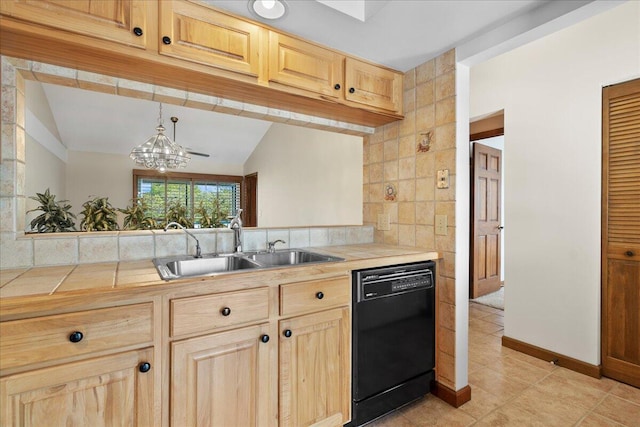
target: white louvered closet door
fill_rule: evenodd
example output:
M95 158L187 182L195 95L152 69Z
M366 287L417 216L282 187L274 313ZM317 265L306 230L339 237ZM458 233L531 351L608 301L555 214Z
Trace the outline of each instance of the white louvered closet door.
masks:
M640 79L603 88L603 154L602 245L602 366L604 375L640 387L640 105Z

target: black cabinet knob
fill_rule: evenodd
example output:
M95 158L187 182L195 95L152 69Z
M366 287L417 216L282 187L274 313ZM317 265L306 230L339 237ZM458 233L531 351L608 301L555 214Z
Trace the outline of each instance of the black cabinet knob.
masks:
M287 329L283 331L283 335L288 338L292 336L292 331L289 329Z
M133 33L137 36L139 37L143 35L143 30L139 27L134 27L133 29Z
M83 333L79 331L75 331L69 335L69 341L73 343L77 343L81 341L83 338Z
M350 89L349 87L349 93L353 94L355 92L355 88L351 87Z
M335 84L334 87L335 90L339 90L341 89L341 85L339 84Z
M139 365L139 371L143 373L144 373L148 372L151 368L151 367L150 363L146 362L144 362Z
M171 44L171 42L172 42L170 37L166 36L165 35L162 39L162 42L167 45Z
M225 307L221 310L221 314L224 316L229 316L231 313L231 309L229 307Z
M261 336L260 339L263 343L267 343L269 341L270 337L267 335L265 334Z
M633 251L629 250L625 252L625 255L629 257L632 257L636 254Z
M324 293L320 291L321 292L317 292L316 294L316 298L319 299L323 299L324 297Z

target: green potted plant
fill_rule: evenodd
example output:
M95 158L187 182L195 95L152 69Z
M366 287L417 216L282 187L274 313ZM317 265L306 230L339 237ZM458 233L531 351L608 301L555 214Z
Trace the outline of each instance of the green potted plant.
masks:
M216 198L212 203L212 208L211 215L209 215L209 212L206 207L204 201L200 201L199 207L195 209L195 213L199 216L199 220L201 228L215 228L222 227L222 223L221 221L224 217L223 213L221 212L219 200Z
M166 217L166 223L175 222L181 225L186 228L193 228L193 223L190 218L187 211L187 207L178 201L174 201L169 204Z
M27 212L42 211L43 213L39 215L30 222L31 229L41 233L75 231L75 222L76 216L70 210L72 205L66 204L67 200L55 201L56 196L51 194L49 188L43 193L36 193L36 197L32 196L30 198L39 202L41 205Z
M81 229L85 231L107 231L118 230L119 228L117 221L117 211L110 203L107 197L96 197L82 204L84 209L80 214L84 216L81 222Z
M144 199L132 199L132 204L123 209L118 208L118 210L125 215L123 223L123 228L129 230L150 230L159 228L156 220L152 217L148 215L148 206Z

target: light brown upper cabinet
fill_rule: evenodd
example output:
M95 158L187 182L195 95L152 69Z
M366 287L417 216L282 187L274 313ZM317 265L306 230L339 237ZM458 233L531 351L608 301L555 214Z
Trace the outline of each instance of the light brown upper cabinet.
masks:
M165 0L159 2L159 54L166 55L257 77L260 70L259 57L260 41L260 27L251 23L220 12L203 4L190 1Z
M399 114L401 114L402 104L403 74L397 72L347 57L345 64L345 97L347 100L368 106L386 110Z
M303 40L270 31L269 36L269 81L312 92L319 95L324 99L328 97L342 101L347 104L356 103L360 106L401 114L403 77L401 73L352 58L335 51L321 47Z
M80 0L51 0L31 1L27 0L9 1L2 0L0 4L0 10L2 14L58 29L142 48L146 48L148 27L148 7L150 2L142 0L122 0L102 1Z
M294 38L271 31L269 31L269 81L314 92L326 96L337 98L342 95L344 56L334 51Z

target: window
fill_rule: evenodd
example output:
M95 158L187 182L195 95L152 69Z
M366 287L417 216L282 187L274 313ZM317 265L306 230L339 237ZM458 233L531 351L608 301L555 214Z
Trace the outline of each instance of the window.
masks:
M240 207L241 201L241 188L242 176L237 176L177 173L173 172L161 174L155 171L139 170L133 170L134 188L134 199L144 201L149 215L162 224L167 220L178 222L187 227L209 227L205 214L214 226L226 225L229 221L226 217L235 215Z

